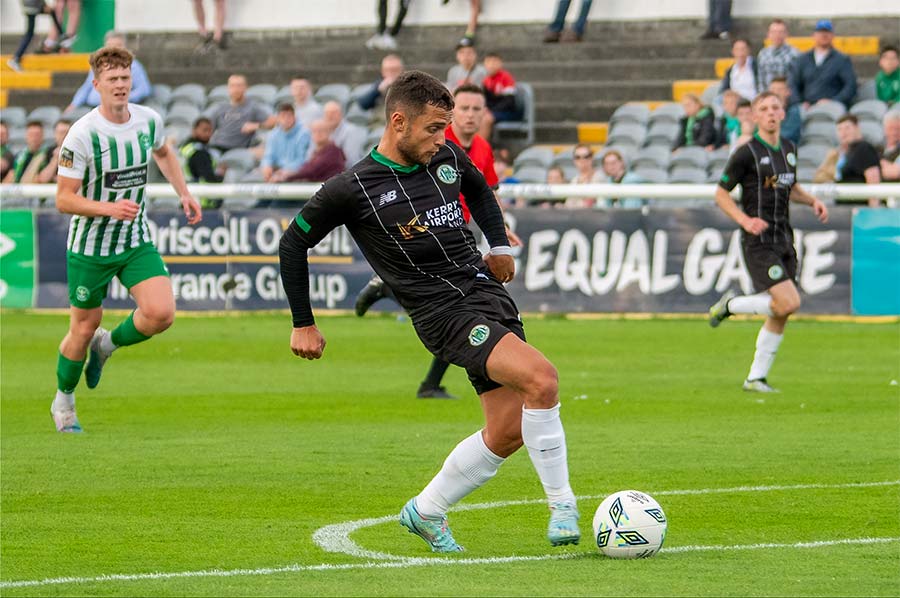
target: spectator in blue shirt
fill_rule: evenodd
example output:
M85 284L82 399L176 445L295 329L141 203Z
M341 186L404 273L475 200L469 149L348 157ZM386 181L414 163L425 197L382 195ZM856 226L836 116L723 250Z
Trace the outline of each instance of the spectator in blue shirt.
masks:
M823 19L817 22L813 35L814 47L809 51L800 55L793 63L790 79L792 101L802 103L804 110L822 100L831 100L843 103L847 108L855 96L857 89L856 76L851 62L848 56L834 49L833 44L834 32L831 20Z
M276 117L277 127L273 129L266 142L265 150L261 163L260 171L265 181L274 183L282 182L290 175L298 170L306 160L310 144L310 133L296 119L294 107L289 102L279 105Z
M132 81L132 89L128 100L133 103L141 103L151 95L152 88L145 69L136 57L132 63L131 69ZM75 94L65 112L68 112L79 106L86 106L95 107L99 105L100 101L99 93L94 89L93 82L94 77L93 72L89 72L84 82ZM126 38L124 34L114 31L109 31L105 36L105 47L126 48Z
M802 119L799 104L790 102L790 88L785 77L774 77L770 83L768 90L776 94L779 98L785 108L785 116L781 126L781 137L788 139L799 146L802 124Z

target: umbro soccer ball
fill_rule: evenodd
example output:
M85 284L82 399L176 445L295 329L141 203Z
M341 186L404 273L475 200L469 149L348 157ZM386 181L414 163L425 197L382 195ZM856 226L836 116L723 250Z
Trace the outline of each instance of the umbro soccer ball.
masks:
M654 555L661 547L665 539L667 528L667 521L661 506L650 495L634 490L627 490L615 493L606 498L598 507L593 520L594 539L601 552L612 558L627 559L646 558Z

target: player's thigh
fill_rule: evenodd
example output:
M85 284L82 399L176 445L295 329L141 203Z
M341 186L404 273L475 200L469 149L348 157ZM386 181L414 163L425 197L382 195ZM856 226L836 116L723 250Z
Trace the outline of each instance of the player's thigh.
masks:
M100 307L107 294L109 283L116 274L119 264L115 258L95 258L69 252L66 258L67 281L69 300L72 307L82 310L90 310Z
M486 362L486 371L489 378L500 385L508 387L521 394L526 403L532 398L540 399L551 395L555 398L558 378L556 369L540 351L513 334L507 334L495 345Z
M124 286L128 289L140 308L147 312L156 311L174 312L174 297L168 271L159 253L153 245L147 244L133 250L128 259L118 272L118 276Z
M768 291L776 305L781 306L787 306L792 311L798 308L801 302L800 294L795 284L792 280L785 280L770 287Z

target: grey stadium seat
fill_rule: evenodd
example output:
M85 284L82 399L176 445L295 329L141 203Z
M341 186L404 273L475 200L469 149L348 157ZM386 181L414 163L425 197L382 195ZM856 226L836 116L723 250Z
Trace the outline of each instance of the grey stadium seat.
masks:
M316 101L323 105L329 101L335 101L339 103L344 111L346 110L350 97L350 86L344 83L333 83L324 85L317 90L314 95Z
M535 134L534 130L535 122L535 104L533 87L528 83L518 83L516 86L516 107L521 110L523 116L521 121L498 122L494 126L494 137L497 139L508 137L510 133L516 137L523 138L525 145L530 145L534 143Z
M551 161L550 166L557 166L572 165L574 162L574 147L571 147L559 152L554 155Z
M251 150L246 148L235 148L225 152L218 162L226 166L227 170L239 173L241 177L257 166L256 159Z
M525 183L544 183L546 180L546 168L535 165L526 165L514 171L513 177Z
M888 109L887 104L877 99L871 100L864 100L851 106L850 112L855 115L860 121L867 120L880 123Z
M720 91L721 84L718 80L714 83L710 83L700 96L701 103L708 106L713 105L716 98Z
M821 120L817 121L812 121L804 124L801 134L801 143L805 145L813 143L828 145L837 145L837 136L835 124L830 121Z
M358 126L367 127L372 119L372 110L363 110L356 102L351 102L346 111L345 119L349 122Z
M668 183L675 183L703 184L707 182L708 176L706 169L687 166L681 166L670 169Z
M628 103L618 107L614 112L609 121L611 126L620 123L628 122L645 126L649 119L650 111L647 105L635 103Z
M602 159L605 154L612 150L616 150L623 158L627 164L630 164L638 152L638 146L627 143L625 139L614 144L607 145L600 151L594 154L594 165L598 168L602 168Z
M798 166L797 171L797 178L798 182L805 183L812 183L816 169L816 167L806 166L802 167Z
M660 184L668 183L668 172L665 170L660 168L649 166L638 166L633 169L633 172L649 183Z
M350 101L355 103L360 97L368 92L373 86L373 82L368 82L353 86L350 93Z
M798 170L803 166L816 168L821 164L832 147L829 145L817 143L810 143L799 147L797 152Z
M173 89L170 101L173 104L179 102L192 104L198 108L204 107L206 103L206 94L203 86L196 83L187 83L179 86Z
M273 107L279 105L283 103L294 103L294 99L291 93L290 85L285 85L278 89L275 95L273 103Z
M24 127L26 120L26 111L23 107L16 106L0 109L0 121L5 122L10 129Z
M273 104L277 91L276 86L271 84L257 84L249 87L246 93L246 97L259 103L269 106Z
M630 145L635 145L637 148L642 146L647 136L647 130L643 124L638 124L631 122L620 122L612 126L607 141L607 145L614 145L620 142L624 141Z
M833 123L846 113L846 109L842 103L834 101L826 100L818 103L810 107L803 115L803 120L804 124L809 122L822 121Z
M31 121L41 121L45 127L54 125L61 115L61 109L55 106L45 105L34 109L27 115L26 122Z
M172 89L169 85L160 83L152 85L152 92L150 98L156 101L163 106L167 106L171 101Z
M865 120L867 121L859 121L859 127L864 139L874 146L878 147L884 144L884 132L881 123Z
M515 159L513 163L514 168L529 166L539 166L546 169L553 163L554 154L551 148L543 146L531 146L522 151Z
M190 137L191 127L180 123L173 124L169 124L165 126L165 137L171 140L175 147L179 146Z
M649 127L645 141L648 146L659 145L671 149L680 131L680 125L676 122L672 122L664 120L655 122Z
M668 122L678 124L680 120L684 115L684 110L680 103L668 102L660 105L651 113L648 122L650 125L661 122Z
M667 169L671 158L671 153L668 147L664 147L660 145L653 145L640 149L629 166L636 168L646 166L662 169Z
M166 116L165 121L166 125L177 124L185 125L189 127L193 125L194 120L200 115L200 110L198 106L191 103L178 102L171 105Z
M212 88L206 98L207 105L217 102L229 102L230 100L227 88L227 84L221 84Z
M670 161L670 170L677 167L694 167L705 171L709 161L709 153L701 147L694 146L679 148L678 152L674 152Z
M869 100L877 99L877 92L874 79L871 79L859 84L857 91L857 95L855 99L858 102Z

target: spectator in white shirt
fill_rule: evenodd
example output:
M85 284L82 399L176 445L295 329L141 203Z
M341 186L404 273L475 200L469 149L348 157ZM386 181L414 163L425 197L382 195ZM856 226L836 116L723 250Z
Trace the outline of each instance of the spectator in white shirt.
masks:
M745 99L752 101L757 92L756 76L757 77L755 60L750 55L750 45L746 40L738 38L732 42L732 55L735 63L726 71L721 83L720 94L729 89L734 90Z

